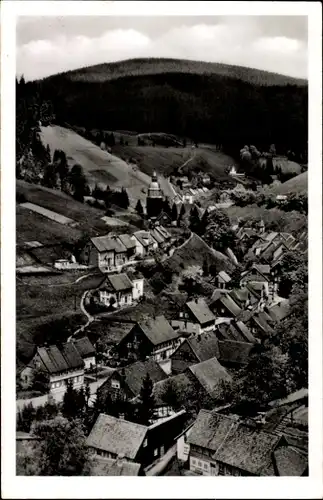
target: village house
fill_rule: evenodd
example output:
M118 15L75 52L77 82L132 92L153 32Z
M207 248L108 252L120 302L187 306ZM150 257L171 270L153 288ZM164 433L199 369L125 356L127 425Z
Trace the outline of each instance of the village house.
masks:
M95 237L90 240L81 253L81 262L86 265L92 267L97 267L104 272L121 269L124 264L128 262L128 250L126 247L117 236L111 236L107 235L105 236Z
M164 226L171 226L172 224L172 220L170 215L168 214L167 214L163 209L160 214L157 217L154 222L155 224L158 223Z
M98 288L99 300L102 303L107 306L111 306L117 308L122 307L126 305L128 306L132 305L133 297L133 284L128 277L126 273L122 273L118 274L110 274L105 277L104 280Z
M164 249L171 243L172 238L169 232L164 227L157 224L155 224L153 229L151 229L150 233L152 237L156 242L159 248Z
M116 460L118 457L124 461L134 462L145 467L164 455L168 450L175 443L175 439L185 426L187 418L185 410L182 410L167 418L158 421L148 426L142 425L101 413L97 419L86 441L86 444L90 452L98 456Z
M225 289L228 287L231 280L231 278L225 271L221 271L217 274L216 279L217 287L221 289Z
M136 249L136 254L142 257L144 257L149 253L158 248L158 243L154 240L149 231L146 231L142 230L135 232L132 236L134 243L135 241Z
M189 366L200 363L218 355L218 341L214 332L196 336L192 336L189 338L184 340L180 346L175 350L171 357L171 373L174 375L184 372Z
M190 446L188 442L188 437L191 432L194 422L193 422L176 437L177 447L177 460L181 462L182 463L187 463L189 459Z
M189 366L184 373L187 375L190 380L197 382L200 386L210 397L214 399L218 398L221 394L222 388L223 383L232 381L231 375L228 372L219 362L216 357L214 357L207 360L197 364Z
M171 320L172 327L175 329L188 332L189 333L201 334L207 332L215 330L215 316L209 308L203 298L199 298L186 303L183 311L179 313L179 318Z
M151 356L156 362L162 362L170 357L182 340L182 333L174 330L163 315L152 318L143 319L139 321L122 340L116 348L121 358L127 359L131 358L135 360L143 360Z
M75 389L83 388L84 380L84 362L75 345L72 342L63 344L61 348L54 345L47 347L38 347L37 352L29 364L22 371L20 375L23 384L26 388L31 385L35 371L40 370L48 374L49 382L49 392L54 393L65 392L67 383L72 382Z
M237 318L241 314L242 310L239 306L233 299L229 293L225 293L227 294L222 294L218 295L216 299L212 301L209 305L210 310L212 311L217 318L233 318L231 319Z
M96 365L95 348L91 343L88 337L82 337L82 338L74 340L73 339L73 343L84 362L84 367L85 371L93 369Z
M111 305L116 308L127 305L128 306L137 301L144 295L144 279L141 274L134 271L130 270L126 273L110 274L106 275L97 290L99 301L107 306Z
M114 371L98 389L97 392L98 398L104 401L108 395L113 399L131 400L139 395L144 379L148 374L153 383L158 382L167 378L164 372L156 361L151 358L145 361L139 361L120 369Z
M216 329L216 335L219 340L234 341L238 342L251 343L256 343L257 341L255 337L252 334L248 327L241 321L233 320L229 322L224 322L218 325Z
M199 475L214 476L280 476L284 471L289 470L288 475L297 475L290 470L295 468L286 465L286 457L293 457L293 465L296 461L296 468L298 475L305 475L307 470L307 461L304 455L297 451L297 455L292 447L288 446L286 439L281 435L277 435L261 430L255 426L252 427L239 422L238 417L234 415L225 415L205 410L201 410L193 427L187 438L189 446L189 469Z

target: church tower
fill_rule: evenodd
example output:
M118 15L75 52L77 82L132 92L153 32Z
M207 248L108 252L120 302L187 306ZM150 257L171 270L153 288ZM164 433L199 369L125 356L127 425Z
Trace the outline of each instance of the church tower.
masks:
M146 206L148 218L154 218L159 216L162 211L163 207L163 194L158 181L156 172L153 173L152 179L148 189L148 193Z

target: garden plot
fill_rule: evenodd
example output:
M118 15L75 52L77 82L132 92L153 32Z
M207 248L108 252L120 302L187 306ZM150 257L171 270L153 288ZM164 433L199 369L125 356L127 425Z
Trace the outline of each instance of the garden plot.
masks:
M74 220L57 213L32 203L26 202L28 203L24 203L20 204L21 207L26 208L41 215L61 224L68 225L75 225L75 221Z

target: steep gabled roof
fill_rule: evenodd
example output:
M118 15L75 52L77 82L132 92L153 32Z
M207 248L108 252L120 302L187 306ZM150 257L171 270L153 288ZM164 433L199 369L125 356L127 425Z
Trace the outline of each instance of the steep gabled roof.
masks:
M197 299L199 300L193 300L189 302L186 303L186 305L197 321L202 325L215 320L215 316L214 315L207 305L204 299L202 298Z
M143 247L147 247L154 244L154 241L151 235L148 231L141 230L134 233L134 235Z
M129 250L135 248L136 245L134 240L132 239L130 235L126 234L120 234L122 235L118 235L118 237L123 245L125 246L125 248Z
M73 341L74 344L78 352L82 358L96 354L95 353L95 349L88 338L89 337L84 337Z
M101 413L97 419L86 441L87 446L93 448L101 450L125 457L127 459L134 460L145 438L148 427L135 423L131 422Z
M237 417L236 418L218 413L201 409L196 420L186 441L191 445L194 445L200 447L216 452L217 450L222 444L229 431L237 427L238 426Z
M193 336L185 341L183 342L187 342L193 351L197 358L200 363L214 357L218 357L219 353L218 345L218 341L214 333L205 333L199 337L201 338Z
M122 253L127 251L126 247L123 244L119 239L115 237L113 238L107 235L103 236L91 238L91 241L98 251L99 252L115 251L117 253Z
M194 375L201 385L211 397L217 397L219 389L219 384L223 381L227 381L231 380L231 377L227 371L219 362L216 357L214 357L202 362L191 366L187 369Z
M220 449L217 450L215 455L217 460L231 466L256 475L261 475L263 469L267 467L272 460L272 452L275 448L281 439L281 436L274 435L254 428L251 428L243 424L239 424L238 426L230 431L226 437Z
M151 230L151 236L155 239L158 244L160 244L164 243L165 239L164 238L157 229L157 228Z
M45 347L38 348L37 353L45 369L51 374L67 371L72 369L84 367L84 363L76 348L73 343L65 343L60 350L56 345Z
M145 361L139 361L127 366L123 370L125 377L125 382L135 397L138 395L142 386L143 381L148 373L153 383L161 381L167 378L166 374L162 369L157 362L152 359L149 359Z
M153 318L148 318L144 320L139 321L138 323L140 327L151 342L156 345L173 340L179 337L181 333L174 331L170 324L163 315Z
M107 275L107 280L115 291L121 291L128 290L132 289L132 283L128 277L126 273L118 273L120 274Z
M224 282L229 283L231 281L231 277L225 272L227 271L221 271L218 273L218 277L220 277Z
M223 304L235 318L236 317L241 313L241 309L238 305L232 298L229 294L222 296L219 298L219 302Z
M161 225L159 226L157 226L156 229L161 235L164 239L169 239L171 238L171 234L168 232L166 228Z

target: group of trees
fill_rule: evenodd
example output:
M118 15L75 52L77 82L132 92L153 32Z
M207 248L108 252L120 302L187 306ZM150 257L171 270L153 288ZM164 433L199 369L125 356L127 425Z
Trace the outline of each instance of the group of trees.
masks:
M128 209L130 203L128 194L126 189L123 186L120 191L111 189L108 184L105 189L102 186L96 185L93 190L90 194L96 200L100 200L104 202L106 209L110 209L112 205L116 205L121 208Z

